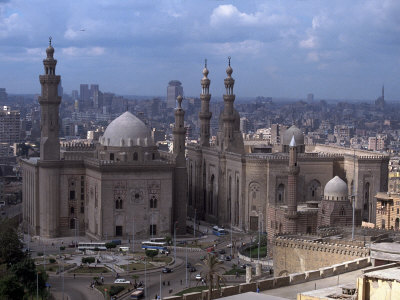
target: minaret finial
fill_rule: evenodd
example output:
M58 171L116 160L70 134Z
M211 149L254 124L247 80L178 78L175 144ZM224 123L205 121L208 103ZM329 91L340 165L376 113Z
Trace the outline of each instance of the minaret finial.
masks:
M205 68L207 68L207 57L205 60Z
M49 46L51 46L52 38L50 35L49 40Z
M178 109L181 109L183 107L181 105L183 98L181 95L178 95L177 99L178 105Z
M228 66L230 66L231 57L229 55L228 58Z

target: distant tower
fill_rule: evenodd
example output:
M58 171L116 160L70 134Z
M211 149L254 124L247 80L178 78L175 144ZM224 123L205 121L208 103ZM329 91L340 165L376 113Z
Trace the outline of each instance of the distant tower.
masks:
M187 174L185 152L185 142L186 130L184 126L184 117L185 113L181 105L183 99L181 95L177 96L178 107L175 110L175 123L173 131L174 142L173 147L173 155L175 159L175 173L174 180L175 190L174 194L175 196L173 208L174 207L173 217L174 223L177 222L177 234L186 234L186 209L187 205L186 201L187 197Z
M294 233L297 232L296 224L297 212L297 181L299 172L299 168L297 164L297 148L294 136L293 134L291 141L289 145L289 164L288 187L288 198L286 218L289 220L286 223L285 231Z
M222 150L227 150L231 143L233 139L234 113L234 109L233 104L235 99L235 95L233 93L233 89L235 80L231 77L233 70L230 64L230 56L228 59L228 66L226 72L228 77L224 80L224 84L226 89L226 94L223 95L224 103L224 108L222 116L223 123L224 129L223 136L223 141Z
M202 91L200 95L201 103L201 110L199 113L200 123L200 146L209 146L210 134L210 121L212 114L209 109L209 104L211 96L209 92L210 81L207 76L209 72L207 68L207 60L205 60L205 66L203 70L203 74L204 76L201 80Z
M382 85L382 93L380 97L378 97L375 101L375 107L378 109L383 110L385 106L384 93L384 85Z
M49 46L46 50L47 58L43 60L45 74L39 76L40 81L42 88L42 93L38 100L41 107L41 126L40 155L40 160L44 161L51 160L60 160L59 127L59 106L62 98L58 94L58 86L61 79L59 75L55 75L55 70L57 62L53 57L54 49L51 44L51 39L50 37Z
M181 82L177 80L173 80L169 82L169 86L167 88L167 108L175 108L176 106L176 100L178 95L184 96L183 95L183 88Z

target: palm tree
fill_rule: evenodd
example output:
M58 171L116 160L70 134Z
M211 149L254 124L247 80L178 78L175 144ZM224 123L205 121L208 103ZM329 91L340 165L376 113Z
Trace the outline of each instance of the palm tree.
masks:
M201 264L196 264L203 267L203 271L200 273L204 273L204 279L208 286L209 291L208 296L208 300L211 300L211 298L213 287L214 281L216 281L215 283L216 287L218 290L221 288L220 283L224 281L224 279L220 273L218 272L225 269L221 266L222 262L217 259L216 256L209 253L208 252L206 257Z

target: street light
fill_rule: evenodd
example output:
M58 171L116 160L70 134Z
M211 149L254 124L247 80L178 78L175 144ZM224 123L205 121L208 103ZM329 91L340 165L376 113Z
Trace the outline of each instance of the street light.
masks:
M178 222L177 220L174 224L174 259L176 265L176 226Z
M194 227L193 225L194 229L194 239L196 236L196 215L197 209L195 209L194 218Z

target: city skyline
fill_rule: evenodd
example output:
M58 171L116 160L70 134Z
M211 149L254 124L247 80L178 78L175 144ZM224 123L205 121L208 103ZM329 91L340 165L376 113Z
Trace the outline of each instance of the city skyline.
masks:
M0 76L0 81L9 93L38 93L37 81L31 79L42 73L39 62L43 59L43 53L49 36L53 37L55 57L59 61L57 73L63 75L63 86L65 91L77 89L80 83L96 82L106 91L114 91L120 94L153 95L164 95L169 81L175 79L181 81L187 95L199 95L199 74L207 57L211 80L210 93L215 97L220 97L224 91L223 81L228 56L232 56L233 77L237 80L235 91L238 97L271 96L275 97L302 98L311 92L317 98L375 99L382 84L387 87L385 97L388 101L400 99L400 89L395 80L400 76L396 66L400 61L398 36L400 25L396 16L400 9L400 4L393 1L334 1L329 8L318 1L289 1L284 3L247 1L207 1L203 2L165 1L155 3L146 1L131 3L102 1L95 6L89 1L71 1L67 3L29 2L10 0L0 2L0 60L3 66Z

